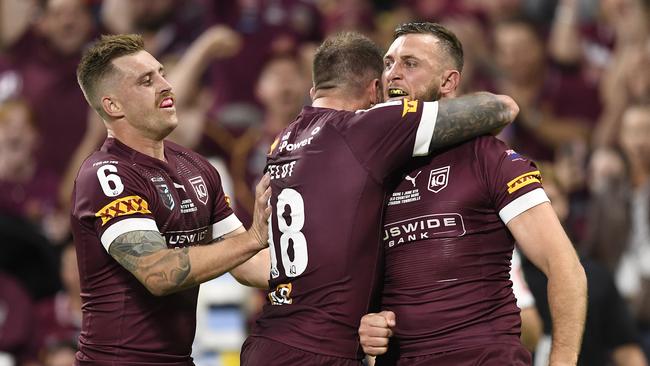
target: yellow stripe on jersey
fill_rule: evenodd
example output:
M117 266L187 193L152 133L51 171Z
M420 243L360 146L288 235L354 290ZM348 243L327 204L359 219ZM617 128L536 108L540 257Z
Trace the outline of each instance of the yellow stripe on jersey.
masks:
M148 204L146 200L139 196L135 195L133 196L129 196L116 199L105 206L95 213L95 216L102 218L102 226L112 219L116 217L135 214L137 213L146 214L151 212L148 208Z
M523 187L533 183L541 183L541 176L540 171L533 171L521 175L515 178L506 184L508 188L508 193L511 194Z
M408 98L404 98L403 101L403 110L402 117L403 117L408 113L417 112L418 101L416 100L409 100Z

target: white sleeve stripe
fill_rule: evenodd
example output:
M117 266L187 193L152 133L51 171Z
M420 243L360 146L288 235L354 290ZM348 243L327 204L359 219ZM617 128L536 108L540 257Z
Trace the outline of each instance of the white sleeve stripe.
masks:
M148 231L159 231L155 221L153 219L145 218L128 218L115 223L105 230L101 237L101 242L107 252L112 242L119 236L125 233L133 231L139 231L143 230Z
M358 110L355 111L355 114L367 112L371 110L380 108L385 107L398 105L402 105L402 100L394 100L396 101L391 101L377 104L372 107L368 109L364 109Z
M506 224L515 217L529 209L544 202L551 202L542 188L538 188L519 197L511 202L499 211L499 215L502 221Z
M218 238L235 230L239 228L242 224L234 213L222 220L212 225L212 239Z
M434 102L423 102L423 109L417 133L413 150L413 156L424 156L428 155L431 141L436 123L438 111L438 101Z

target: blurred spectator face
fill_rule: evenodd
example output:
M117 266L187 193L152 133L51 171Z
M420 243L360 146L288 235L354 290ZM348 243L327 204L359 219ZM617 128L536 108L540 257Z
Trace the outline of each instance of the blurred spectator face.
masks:
M37 140L37 133L32 125L30 112L26 104L18 102L6 102L0 105L0 179L13 180L23 178L21 172L30 165Z
M157 0L153 1L149 0L130 0L130 4L136 28L151 31L159 30L168 21L174 10L175 0Z
M79 296L80 292L80 282L75 249L74 244L71 243L66 246L62 254L61 261L61 270L60 274L63 285L67 292L72 296Z
M281 113L290 114L294 114L298 112L303 105L308 91L308 85L300 68L296 60L285 58L278 58L270 61L265 67L260 76L257 87L257 97L267 110L274 110Z
M629 108L623 115L622 126L620 138L622 147L629 160L636 165L640 164L644 169L650 169L650 105Z
M85 42L89 39L93 25L90 10L83 0L48 0L42 16L38 24L38 28L54 47L64 54L71 54L80 51Z
M594 193L601 193L606 192L612 182L618 182L625 177L626 172L624 160L617 151L607 148L600 148L594 151L589 162L589 188Z
M451 76L452 64L448 57L438 44L438 39L432 35L422 34L406 34L396 39L391 45L384 58L384 70L383 74L384 100L396 100L406 97L430 101L441 99L441 85Z
M513 81L522 83L538 77L544 66L545 58L543 45L539 37L532 28L523 23L501 23L495 29L495 54L497 63L503 73L504 73Z

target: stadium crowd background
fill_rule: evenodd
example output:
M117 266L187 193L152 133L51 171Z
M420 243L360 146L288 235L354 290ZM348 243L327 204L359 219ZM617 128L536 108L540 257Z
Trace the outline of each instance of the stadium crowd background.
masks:
M552 201L580 255L605 271L590 277L590 299L618 291L626 302L617 308L606 301L590 301L587 329L592 347L606 351L631 345L650 350L650 0L212 0L0 0L0 365L70 365L81 320L78 277L69 227L69 207L73 181L80 162L105 139L105 131L97 115L88 109L74 74L83 48L101 33L141 33L145 36L147 50L164 63L169 80L175 88L180 125L170 138L205 155L217 166L238 217L246 226L250 223L254 188L265 164L265 155L273 138L309 101L311 59L318 44L328 35L341 30L359 30L384 47L390 44L395 25L410 20L437 21L454 31L465 46L462 91L487 90L512 96L522 109L515 123L499 135L518 152L539 161L545 180L553 185ZM240 287L226 276L202 286L195 352L197 365L236 365L246 328L265 299L263 294ZM545 298L537 298L538 307L543 314ZM609 323L603 317L631 320Z

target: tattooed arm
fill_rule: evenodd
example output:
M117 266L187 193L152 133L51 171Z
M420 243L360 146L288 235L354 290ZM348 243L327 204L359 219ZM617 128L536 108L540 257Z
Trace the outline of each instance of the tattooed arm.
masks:
M137 278L151 293L157 296L161 296L189 288L219 276L246 261L258 252L263 246L257 239L245 232L209 245L197 246L172 249L167 248L165 240L158 231L133 231L123 234L115 239L109 248L110 255Z
M129 271L154 295L161 296L189 288L219 276L243 263L268 246L268 220L271 212L267 204L270 197L269 176L265 175L257 186L253 223L247 231L236 230L222 240L218 240L208 245L169 249L162 235L156 231L130 231L119 236L110 244L108 252L113 258Z
M510 97L503 95L497 95L486 92L479 92L459 97L440 100L437 118L430 146L430 152L482 135L489 133L504 127L513 121L519 111L519 107Z

